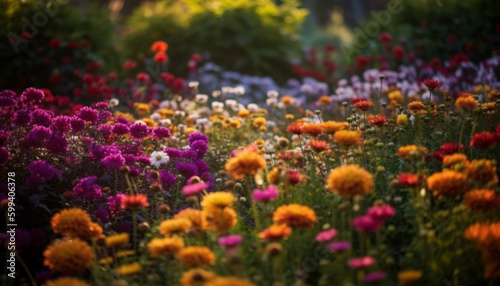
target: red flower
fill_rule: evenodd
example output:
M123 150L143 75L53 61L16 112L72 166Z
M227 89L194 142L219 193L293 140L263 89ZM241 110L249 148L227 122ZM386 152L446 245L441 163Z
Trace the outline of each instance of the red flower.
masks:
M160 76L164 81L167 85L172 85L175 79L175 76L171 74L164 72L163 71L160 75Z
M368 110L368 109L374 105L374 103L370 101L364 100L363 100L354 104L354 107L364 111Z
M379 40L379 41L387 43L387 42L391 42L392 40L392 36L388 33L381 33L378 38Z
M444 152L438 151L434 151L432 154L434 158L440 161L444 161L443 160L446 155L447 154L442 153Z
M490 147L495 144L496 144L496 141L495 134L488 132L484 132L478 133L474 135L470 143L470 146L475 147L479 149L486 149Z
M386 116L380 115L378 115L374 117L368 122L372 125L381 126L382 126L387 122L388 118Z
M154 52L166 52L168 48L168 44L166 42L162 41L156 41L152 44L151 49Z
M432 91L433 90L440 87L443 84L439 81L434 79L427 79L423 81L423 83L428 89Z
M163 64L167 62L168 58L167 54L165 52L159 51L161 52L157 52L154 57L155 63L159 64Z
M122 210L123 209L127 208L125 209L136 210L142 207L148 207L149 203L147 199L147 196L143 194L139 194L137 195L128 195L122 198L121 203Z
M172 88L174 92L178 92L184 88L185 84L184 80L183 79L179 77L174 80L172 84Z
M351 99L351 104L353 105L357 103L358 102L362 101L366 101L366 100L365 98L361 98L355 97Z
M394 57L398 60L403 60L405 55L405 53L404 49L400 46L395 46L397 47L394 47L392 52Z
M300 173L300 171L292 169L289 169L287 172L287 178L289 182L293 185L296 185L301 183L305 180L305 176L304 175Z
M149 81L149 75L145 73L139 73L136 78L139 82L144 83L148 81Z
M318 140L312 139L309 143L310 146L314 151L319 153L320 152L324 151L328 149L328 142L322 140Z
M422 180L424 179L420 176L415 174L409 173L400 173L397 179L397 184L402 187L409 187L418 186L420 182L424 181Z
M359 70L365 70L366 68L370 62L370 57L368 56L358 56L355 61L356 67Z
M290 132L298 135L302 134L302 128L301 128L303 124L297 123L292 123L290 124L289 124L286 130L288 132Z
M51 49L55 49L60 47L61 43L60 39L56 38L52 38L49 42L49 46Z
M452 154L459 152L459 150L464 150L465 148L461 143L459 147L459 144L457 143L444 143L444 144L440 146L441 151L445 154L447 155Z
M125 70L130 70L134 68L135 68L136 64L136 62L132 60L128 60L124 63L123 68Z

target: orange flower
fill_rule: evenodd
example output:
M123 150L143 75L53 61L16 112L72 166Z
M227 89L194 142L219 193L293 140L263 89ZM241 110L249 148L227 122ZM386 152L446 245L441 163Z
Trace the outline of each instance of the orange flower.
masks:
M286 131L294 134L299 135L303 133L302 127L304 124L305 123L301 123L293 122L288 125Z
M305 228L310 228L316 223L317 219L315 212L309 207L297 204L281 205L273 214L273 222L276 224L286 224L292 227Z
M488 186L491 185L496 185L498 182L498 178L496 172L496 166L492 165L490 161L485 159L479 160L474 160L470 162L467 166L466 172L469 178L479 184Z
M147 198L147 196L143 194L139 194L137 195L128 195L122 198L121 202L122 208L125 208L134 211L142 207L148 207L149 205Z
M154 238L149 242L148 247L149 253L152 258L172 256L176 254L181 250L184 245L183 239L176 237L173 238Z
M265 229L260 233L259 234L259 238L260 238L267 241L275 241L287 238L289 237L292 231L292 229L286 224L274 224Z
M197 268L185 272L182 274L181 281L181 285L184 286L204 286L209 284L205 284L209 282L210 282L215 278L218 276L214 273L210 271L205 270L201 268Z
M162 41L155 41L151 46L151 50L154 52L166 52L168 48L168 44L166 42Z
M500 198L496 196L495 191L491 190L483 189L478 189L467 192L464 198L464 203L467 208L473 211L486 211L498 208L500 205Z
M357 165L344 165L336 168L331 171L327 179L328 184L328 188L331 192L336 193L346 198L351 198L357 195L364 195L369 193L372 191L373 183L373 178L371 174L367 171L361 167Z
M237 221L237 214L233 209L225 207L227 208L219 209L204 210L202 213L202 224L204 229L215 229L216 232L220 233L224 233L229 231L232 227L236 225Z
M73 239L71 240L62 240L52 243L44 252L44 265L48 267L53 271L74 274L78 274L84 272L92 263L94 256L92 249L88 244L78 239Z
M256 286L256 284L244 279L236 277L218 277L208 283L207 286Z
M333 134L338 131L346 129L349 127L349 124L350 123L346 122L326 121L322 123L321 126L323 132L329 134Z
M332 100L329 96L323 95L325 96L321 96L318 100L319 103L323 105L326 105L332 102Z
M246 118L250 116L250 111L247 109L242 109L238 112L237 116L241 118Z
M235 157L231 158L226 162L225 167L226 171L235 179L241 179L245 177L245 175L254 175L258 172L262 170L266 167L265 159L261 156L253 152L247 152L239 152Z
M421 110L425 108L425 105L420 101L416 101L409 103L408 106L407 106L409 110L413 112Z
M191 227L191 221L185 218L171 218L173 219L166 220L160 223L158 227L160 233L166 237L173 235L182 234L187 233L188 231Z
M354 104L354 107L363 111L365 111L369 109L370 107L374 106L374 103L370 101L366 100L362 100L357 102Z
M471 96L467 96L463 97L459 97L455 102L455 106L465 111L470 112L477 108L479 106L479 102Z
M168 58L167 54L165 52L161 51L160 51L155 54L154 59L155 63L159 64L163 64L167 62Z
M322 133L322 129L320 124L309 123L307 124L303 124L301 127L301 129L302 133L313 136L316 136Z
M311 147L315 152L319 152L317 153L327 150L329 147L328 142L321 140L317 140L313 139L309 141L310 148Z
M333 138L334 142L338 144L346 147L360 144L360 137L361 133L359 131L341 130L335 133Z
M111 248L112 248L124 245L128 243L130 239L129 234L127 233L119 233L117 234L113 234L106 237L105 242L106 247Z
M443 165L446 167L451 167L457 164L464 164L468 163L468 160L466 155L459 153L455 153L457 154L448 155L443 158Z
M190 246L180 250L177 257L182 263L186 267L197 267L205 265L213 265L215 262L215 256L213 252L209 248L205 247L197 246Z
M202 213L200 210L189 208L188 208L181 211L174 216L174 218L184 218L189 220L192 224L192 228L196 230L197 231L201 231L202 229Z
M442 172L435 173L428 178L427 183L429 189L433 191L434 195L447 196L456 196L461 194L467 191L467 175L454 171L446 170Z
M486 242L489 236L490 232L490 230L489 223L476 223L474 224L469 226L464 232L464 238L468 240L474 241L477 243L482 244Z
M398 283L402 285L406 285L411 284L417 281L423 276L423 272L418 270L404 270L406 271L402 271L397 274Z
M138 262L134 262L132 263L124 264L114 270L120 276L126 276L136 274L142 271L142 267L140 263Z
M89 286L91 285L82 280L76 278L68 277L62 277L52 280L50 280L44 283L43 286Z
M64 209L58 213L53 216L51 220L51 224L52 230L56 233L60 234L69 238L78 238L82 240L88 240L91 236L90 229L91 231L91 220L89 214L85 211L78 208L70 208L68 209Z
M286 105L290 105L291 104L293 99L292 98L291 96L287 95L286 95L282 97L281 102Z
M396 154L400 157L406 159L410 158L409 157L409 155L421 156L425 156L426 155L428 151L427 148L421 146L413 145L406 145L408 146L403 146L399 148Z

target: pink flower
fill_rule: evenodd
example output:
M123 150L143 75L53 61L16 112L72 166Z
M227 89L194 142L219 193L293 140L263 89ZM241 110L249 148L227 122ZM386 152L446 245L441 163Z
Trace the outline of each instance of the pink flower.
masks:
M355 269L363 269L371 266L375 263L375 259L373 257L367 256L365 257L360 257L352 258L347 261L347 265L352 268Z
M391 217L393 217L395 212L392 206L386 204L379 206L375 206L368 209L367 215L370 216L376 220L383 222L387 219Z
M359 231L364 232L374 232L378 230L379 230L382 225L382 222L369 215L365 215L355 218L352 222L353 226Z
M381 281L387 276L386 273L379 271L375 272L374 272L366 274L364 278L364 281L368 283L377 283Z
M203 182L198 182L200 183L195 183L186 185L183 187L182 192L185 196L192 196L202 192L202 191L206 190L209 186L207 183Z
M273 200L277 198L279 194L278 189L273 185L269 185L265 190L255 189L253 192L253 199L256 201L261 201L268 202Z
M351 244L347 241L340 241L336 242L333 242L328 245L328 249L334 252L340 253L348 250L351 249Z
M218 240L219 245L224 246L230 248L234 247L240 244L243 240L242 236L236 234L234 235L230 235L222 237L221 236Z
M338 233L336 229L329 229L331 230L326 230L321 232L316 235L316 241L321 242L327 242L334 238L337 234Z

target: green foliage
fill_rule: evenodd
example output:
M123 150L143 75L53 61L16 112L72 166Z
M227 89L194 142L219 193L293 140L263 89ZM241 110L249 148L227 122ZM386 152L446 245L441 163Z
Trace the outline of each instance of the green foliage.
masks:
M298 8L298 1L284 1L279 7L269 0L251 1L202 1L196 0L181 2L168 0L138 9L128 22L128 35L125 40L126 54L130 57L142 56L149 51L149 45L157 40L166 40L169 45L170 70L175 74L183 75L187 74L187 62L193 53L202 53L209 60L227 69L254 75L271 75L278 80L284 80L290 76L287 57L297 51L299 47L298 37L299 28L306 14L305 10Z

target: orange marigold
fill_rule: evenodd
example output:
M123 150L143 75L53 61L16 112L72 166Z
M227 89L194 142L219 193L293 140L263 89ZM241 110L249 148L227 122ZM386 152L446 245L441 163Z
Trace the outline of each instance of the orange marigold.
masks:
M44 283L43 286L89 286L91 285L82 280L76 278L68 277L62 277L52 280L50 280Z
M406 270L398 273L397 276L398 283L402 285L406 285L411 284L417 281L423 276L423 272L419 270Z
M337 132L336 132L333 137L335 143L340 144L338 145L346 146L359 145L360 143L360 137L361 133L359 131L341 130Z
M166 220L160 223L158 227L160 233L166 237L169 236L174 235L183 234L188 232L192 225L191 221L189 219L185 218L171 218L173 219Z
M155 41L151 46L151 50L154 52L166 52L168 48L168 44L164 41Z
M148 207L149 203L146 195L142 194L137 194L139 195L128 195L123 197L121 201L122 208L126 208L130 210L134 211L142 207Z
M154 238L149 242L148 247L150 257L154 258L161 257L165 257L172 256L176 254L183 248L184 244L183 239L176 237L172 238Z
M266 161L262 156L257 154L253 152L244 151L238 153L235 157L231 158L226 162L225 167L226 171L235 179L241 179L248 175L254 175L258 172L262 170L266 167Z
M120 233L116 234L113 234L106 237L105 242L106 247L111 248L112 248L124 245L128 243L130 239L130 237L128 233Z
M350 123L346 122L326 121L322 123L321 126L323 132L329 134L333 134L338 131L346 129L349 127L349 124Z
M459 163L466 164L468 161L467 156L464 154L460 153L456 153L454 154L445 156L443 159L443 165L446 167L451 167L457 164L461 164Z
M309 141L310 148L311 147L315 152L319 152L317 153L327 150L329 147L328 142L321 140L317 140L313 139Z
M287 95L286 95L282 97L281 102L286 105L290 105L292 103L293 99L291 96Z
M427 184L429 189L433 191L434 195L445 196L456 196L461 194L467 191L467 177L465 174L450 170L444 170L443 172L439 172L432 175L427 179Z
M273 214L273 222L276 224L286 224L292 227L305 228L310 228L316 223L317 219L315 212L309 207L297 204L281 205Z
M275 241L287 238L289 237L292 231L292 227L291 229L287 224L273 224L259 233L259 238L260 238L267 241Z
M309 123L307 124L303 124L301 127L301 129L302 133L313 136L316 136L322 133L322 129L320 124Z
M185 267L197 267L205 265L213 265L215 262L215 256L213 252L209 248L201 246L190 246L180 250L177 257Z
M493 190L481 189L476 189L466 193L464 199L464 203L467 208L473 211L486 211L500 207L500 199Z
M466 96L462 97L461 95L455 102L455 106L465 111L471 112L479 106L479 103L474 97L470 96Z
M410 103L409 102L408 106L407 106L409 110L413 112L421 110L425 108L425 105L420 101L414 101Z
M52 243L44 252L44 265L48 267L53 271L73 274L77 274L81 273L90 266L94 257L94 254L91 247L85 242L78 239L74 239L70 240L62 240Z
M244 279L236 277L218 277L213 280L209 282L206 286L256 286L256 284Z
M181 211L174 216L174 218L184 218L190 220L192 224L192 228L196 230L197 231L201 231L202 229L202 212L199 210L191 208L188 208Z
M203 199L201 202L201 206L202 206L204 210L208 210L221 209L231 206L235 201L236 199L234 195L232 193L223 191L218 191L220 192L216 192L210 193L203 197Z
M351 198L357 195L364 195L369 193L372 191L373 183L373 176L367 171L361 167L357 165L345 165L336 168L331 171L327 179L328 187L329 190L342 196L345 198Z
M481 159L479 160L474 160L470 162L467 166L466 172L469 178L479 184L488 186L491 185L496 185L498 182L498 178L496 172L496 166L492 165L490 161L485 159Z
M216 207L215 209L205 210L202 213L202 225L204 229L215 229L216 232L221 233L228 232L231 228L235 226L237 222L237 214L233 209L229 208L225 208L221 209Z
M396 154L400 157L406 159L410 158L409 157L409 155L421 156L425 156L426 155L428 151L427 148L421 146L413 145L406 145L408 146L403 146L399 148Z
M324 95L322 96L318 99L318 102L323 105L326 105L332 102L332 99L328 96Z
M61 211L53 216L51 220L51 226L53 231L66 237L71 238L78 238L82 240L86 240L90 238L91 234L90 230L92 221L88 213L82 209L76 208L68 208Z
M197 268L184 272L182 275L180 280L182 286L204 286L218 276L214 272L208 271L201 268Z

